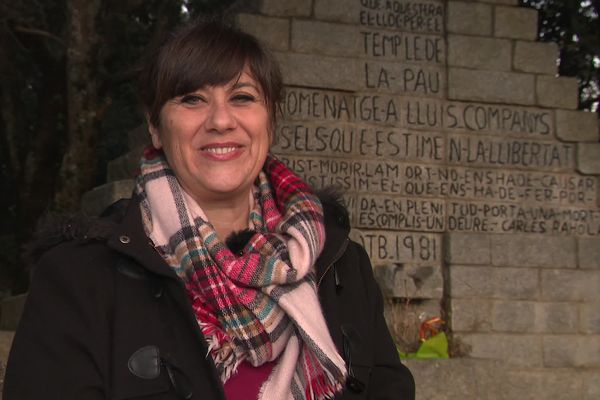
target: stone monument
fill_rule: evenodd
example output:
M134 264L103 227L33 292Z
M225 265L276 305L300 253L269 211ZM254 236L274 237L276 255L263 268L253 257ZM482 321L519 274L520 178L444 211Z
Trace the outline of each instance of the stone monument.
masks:
M397 339L409 345L420 315L442 316L451 335L454 359L407 362L417 381L417 399L556 399L585 400L600 399L600 205L599 201L600 139L596 114L578 111L577 79L557 76L557 45L537 42L537 11L518 6L518 0L262 0L236 16L241 27L264 41L281 62L286 88L274 152L314 187L338 186L345 191L344 200L351 214L354 238L365 246L388 302L388 322ZM110 183L88 194L87 209L95 212L94 205L130 192L130 175L137 156L127 155L109 166Z

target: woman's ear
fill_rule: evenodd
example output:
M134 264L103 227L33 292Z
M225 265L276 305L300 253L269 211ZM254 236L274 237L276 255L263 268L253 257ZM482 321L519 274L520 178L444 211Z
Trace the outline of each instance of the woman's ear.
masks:
M151 123L147 115L146 118L149 133L151 138L152 144L155 149L161 149L162 147L162 143L160 138L160 134L158 128Z
M268 134L269 144L269 149L272 147L277 144L277 140L276 131L277 128L276 123L270 123L269 126L267 134Z

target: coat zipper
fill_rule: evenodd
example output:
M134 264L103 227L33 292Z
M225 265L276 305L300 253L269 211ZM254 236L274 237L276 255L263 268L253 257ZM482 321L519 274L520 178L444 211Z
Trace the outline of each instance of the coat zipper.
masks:
M317 288L319 288L322 281L325 276L328 272L341 257L343 255L347 248L349 242L349 238L347 236L344 241L338 250L330 263L328 264L320 278L317 284Z

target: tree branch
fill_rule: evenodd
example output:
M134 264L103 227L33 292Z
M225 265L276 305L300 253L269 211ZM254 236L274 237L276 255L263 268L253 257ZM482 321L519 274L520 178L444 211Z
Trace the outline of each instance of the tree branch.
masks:
M24 27L20 26L17 26L13 29L18 32L36 35L43 36L51 39L57 42L62 46L66 48L67 46L65 42L59 37L49 32L42 30Z

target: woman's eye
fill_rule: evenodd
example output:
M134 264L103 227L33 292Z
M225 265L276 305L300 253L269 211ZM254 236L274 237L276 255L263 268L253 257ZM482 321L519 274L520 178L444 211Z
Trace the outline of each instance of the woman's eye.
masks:
M249 94L237 94L231 97L234 102L242 103L251 102L255 101L255 97Z
M201 96L195 95L185 95L181 98L181 102L182 104L191 105L195 105L203 101L203 99Z

